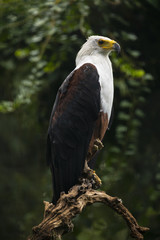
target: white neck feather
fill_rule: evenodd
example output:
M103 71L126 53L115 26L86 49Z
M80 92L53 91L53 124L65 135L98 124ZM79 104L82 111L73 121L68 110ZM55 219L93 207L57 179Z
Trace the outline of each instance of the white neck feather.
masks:
M99 80L101 88L101 111L108 114L108 119L110 119L111 112L112 108L114 91L113 82L113 80L112 65L108 55L104 55L100 53L92 53L92 55L88 55L78 54L76 60L76 68L74 69L77 69L86 63L90 63L94 65L97 69L99 76Z

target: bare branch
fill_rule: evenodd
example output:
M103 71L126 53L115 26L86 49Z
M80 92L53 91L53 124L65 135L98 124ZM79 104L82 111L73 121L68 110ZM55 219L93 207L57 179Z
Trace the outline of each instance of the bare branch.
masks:
M134 239L141 240L143 239L143 234L150 229L148 228L139 226L136 220L128 210L122 203L122 200L116 197L111 196L102 191L93 190L91 181L87 179L83 179L82 184L80 185L76 185L70 190L68 194L62 193L60 198L55 207L52 203L44 202L45 206L44 214L44 218L42 222L37 226L32 229L33 231L32 236L29 237L28 240L49 240L53 239L56 240L60 240L62 235L73 230L74 224L73 226L72 220L76 215L81 213L83 209L86 205L91 204L98 202L106 204L124 218L130 230L131 235Z

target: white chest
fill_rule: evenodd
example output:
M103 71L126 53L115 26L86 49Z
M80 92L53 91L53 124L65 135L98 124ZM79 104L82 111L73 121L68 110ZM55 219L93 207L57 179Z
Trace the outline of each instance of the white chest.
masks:
M110 61L108 57L90 56L85 58L77 64L76 69L86 63L90 63L96 66L98 73L100 77L99 80L101 88L101 111L102 111L108 115L108 119L110 119L113 101L114 90L113 83L113 79L112 66Z

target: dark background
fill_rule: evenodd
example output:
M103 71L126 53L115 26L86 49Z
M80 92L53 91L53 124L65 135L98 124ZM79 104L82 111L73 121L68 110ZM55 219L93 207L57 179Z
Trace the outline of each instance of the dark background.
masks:
M50 114L57 90L61 83L74 67L76 55L80 47L84 42L86 37L94 34L107 36L117 41L121 46L122 50L120 55L112 54L111 58L113 65L115 84L114 117L111 130L107 132L104 141L105 147L99 155L96 166L97 172L103 182L102 189L111 195L120 197L125 205L133 214L141 225L150 227L151 231L145 234L145 240L160 240L160 126L160 57L160 5L159 0L136 0L132 1L126 0L95 0L63 1L1 0L0 5L0 112L0 171L0 239L9 240L25 239L31 233L31 228L43 219L43 200L51 200L52 195L51 178L50 172L46 164L45 154L46 148L46 135ZM90 240L94 239L103 240L130 240L128 229L123 220L110 209L100 204L96 204L85 209L83 213L74 220L75 227L74 232L67 235L63 239L84 240Z

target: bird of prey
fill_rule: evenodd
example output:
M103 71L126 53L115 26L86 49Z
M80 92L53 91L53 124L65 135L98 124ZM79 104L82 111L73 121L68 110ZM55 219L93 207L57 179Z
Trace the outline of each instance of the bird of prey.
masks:
M51 169L53 184L53 203L56 203L60 196L61 191L67 193L69 189L77 183L85 168L88 167L87 159L88 154L92 155L92 150L94 145L97 140L101 142L108 127L111 115L114 91L113 80L112 66L109 55L112 50L120 52L120 45L115 41L103 36L90 36L82 46L76 57L76 68L69 74L60 87L58 91L52 111L48 130L47 143L47 159Z

